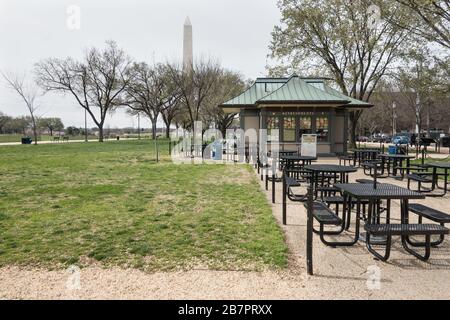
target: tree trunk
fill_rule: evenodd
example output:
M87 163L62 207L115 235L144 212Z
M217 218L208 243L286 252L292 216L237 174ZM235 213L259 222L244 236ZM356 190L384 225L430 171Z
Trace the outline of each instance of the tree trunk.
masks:
M170 123L167 124L166 122L166 138L168 138L169 140L170 136Z
M33 129L34 139L34 144L37 145L38 143L38 137L36 128Z
M156 138L156 128L157 118L153 119L151 119L152 125L152 139L155 140Z
M32 121L34 140L34 144L37 145L38 143L37 129L36 122L34 116L32 116Z
M99 126L99 142L103 142L104 141L104 137L103 126Z
M225 125L221 125L220 127L221 135L222 133L222 138L225 138L226 137L226 133L227 127Z

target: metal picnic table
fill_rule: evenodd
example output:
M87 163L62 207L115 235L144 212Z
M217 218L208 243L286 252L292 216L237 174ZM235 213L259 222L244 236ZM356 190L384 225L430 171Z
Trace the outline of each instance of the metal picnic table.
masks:
M357 172L357 168L352 166L347 166L328 164L316 164L312 165L308 165L304 167L304 169L310 171L312 175L310 180L311 186L314 192L315 198L317 198L318 191L319 185L319 179L321 184L320 187L327 187L324 185L326 178L325 180L325 175L328 174L332 175L335 183L338 182L343 183L348 182L348 174L351 173Z
M406 161L407 174L409 174L410 162L411 158L412 159L416 157L411 155L395 154L379 154L378 157L381 158L382 162L381 168L382 172L381 173L383 176L386 165L387 165L387 176L391 175L396 176L397 174L397 169L398 167L402 167L403 161Z
M448 176L450 168L450 162L434 162L432 163L427 163L427 166L432 168L433 170L433 180L432 189L434 190L436 186L441 189L443 189L444 190L443 195L447 195L446 194L448 190ZM439 176L437 172L437 169L443 169L444 171L444 186L441 188L438 184Z
M408 224L408 208L409 200L414 199L424 199L425 195L396 185L381 183L376 184L346 183L343 184L339 183L334 186L341 191L344 197L344 206L352 204L352 199L356 199L357 207L357 220L361 217L360 207L361 200L369 200L368 215L367 214L366 224L380 224L379 212L376 211L376 204L382 200L386 200L386 225L390 225L391 203L392 200L401 200L401 224L404 225ZM386 244L386 252L385 256L382 256L373 249L371 245L370 234L371 233L367 232L365 241L368 250L378 258L385 261L389 256L391 242L389 236ZM402 245L406 251L415 255L407 245L408 239L408 234L401 234Z
M280 162L280 169L282 170L286 169L288 171L292 173L297 170L301 171L304 166L312 163L312 161L317 160L317 157L309 156L303 156L299 154L290 154L288 155L280 155L280 160L283 162ZM275 203L275 167L272 170L272 203ZM286 190L285 181L283 181L283 217L286 213Z
M380 150L376 149L354 149L350 151L352 151L354 155L353 164L355 167L358 163L358 166L362 166L360 165L366 160L375 160L380 152Z
M280 155L280 159L281 161L282 167L286 166L287 168L291 168L301 163L300 167L311 164L312 161L317 160L317 157L309 156L303 156L299 154L294 153L292 154Z

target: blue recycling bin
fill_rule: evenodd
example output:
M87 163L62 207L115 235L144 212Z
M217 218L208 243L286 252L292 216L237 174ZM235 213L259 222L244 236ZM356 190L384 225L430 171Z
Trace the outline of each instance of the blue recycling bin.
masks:
M397 154L397 146L389 146L388 151L389 154L393 155Z
M222 148L222 143L218 141L216 142L214 142L213 147L213 156L212 154L213 160L222 160L222 153L223 155Z

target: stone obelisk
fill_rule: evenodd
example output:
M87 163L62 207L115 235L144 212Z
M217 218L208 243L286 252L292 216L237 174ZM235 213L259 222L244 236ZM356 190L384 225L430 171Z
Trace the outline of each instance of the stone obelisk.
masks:
M191 22L188 16L186 19L184 23L183 44L183 67L186 72L186 70L190 71L192 69L193 65L193 45L192 26Z

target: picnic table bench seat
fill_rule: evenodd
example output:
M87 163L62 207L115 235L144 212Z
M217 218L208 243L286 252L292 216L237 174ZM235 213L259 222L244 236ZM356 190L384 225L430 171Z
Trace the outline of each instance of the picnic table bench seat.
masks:
M287 197L292 201L297 202L302 202L306 200L306 195L304 194L298 194L294 192L292 188L295 187L300 187L301 183L296 179L292 177L288 176L285 175L286 193Z
M357 225L355 234L353 240L342 242L344 241L329 241L325 239L325 235L338 235L342 233L345 229L345 221L338 216L334 211L327 206L327 204L321 201L313 201L312 217L320 224L320 230L317 230L313 227L312 231L315 233L320 235L320 239L325 245L333 247L340 246L351 246L355 244L358 240L359 234L359 219L356 220ZM326 231L323 226L340 226L339 230L330 230ZM308 208L308 203L303 204L307 210Z
M406 171L407 170L414 170L419 172L428 170L427 169L427 167L420 165L412 165L408 166L395 166L394 169Z
M320 224L329 225L340 225L342 222L341 218L336 215L325 203L316 201L313 205L313 216Z
M450 215L443 212L418 203L408 204L409 211L418 215L419 219L418 223L421 224L424 217L425 218L438 223L442 226L450 222ZM444 234L441 234L439 239L431 242L431 246L435 247L441 244L444 240ZM409 244L416 247L420 247L426 245L422 242L417 242L408 239Z
M344 198L341 196L328 196L323 198L323 202L327 203L328 204L342 204L344 202Z
M408 207L410 211L420 216L441 224L450 223L450 215L438 210L429 207L422 204L414 203L408 205Z
M292 187L296 187L300 186L300 184L297 179L294 178L289 176L285 176L285 181L287 189L288 188Z
M351 161L354 161L354 155L352 154L339 154L338 157L339 161L339 165L341 165L343 161L344 165L346 165L348 161L350 165Z
M374 235L430 235L435 235L448 234L450 230L440 225L435 224L366 224L364 227L366 231Z
M317 190L322 191L335 191L335 192L339 191L339 189L333 186L319 186L318 185Z
M429 259L432 245L431 238L432 235L440 235L441 237L449 233L449 229L437 224L366 224L364 228L366 232L366 245L369 251L377 258L383 261L387 261L389 259L392 240L392 236L401 236L403 246L406 251L422 261L426 261ZM373 249L370 238L372 235L377 236L387 236L384 256ZM415 243L410 240L408 236L425 236L425 242L419 243ZM407 244L417 247L425 247L425 253L421 254L411 249Z
M356 179L357 184L358 183L365 184L372 184L374 183L373 180L369 179Z
M438 178L443 175L446 176L445 173L440 173L432 172L434 173L424 172L415 172L417 173L407 174L407 188L411 190L411 181L417 182L417 188L415 191L423 193L430 197L441 197L445 196L446 192L446 186L444 186L444 190L442 193L438 193L434 192L437 186L439 189L438 182ZM424 187L421 185L425 183L431 184L431 187Z
M423 183L431 183L434 181L428 177L424 175L421 175L416 173L412 173L407 175L408 181L411 180Z

